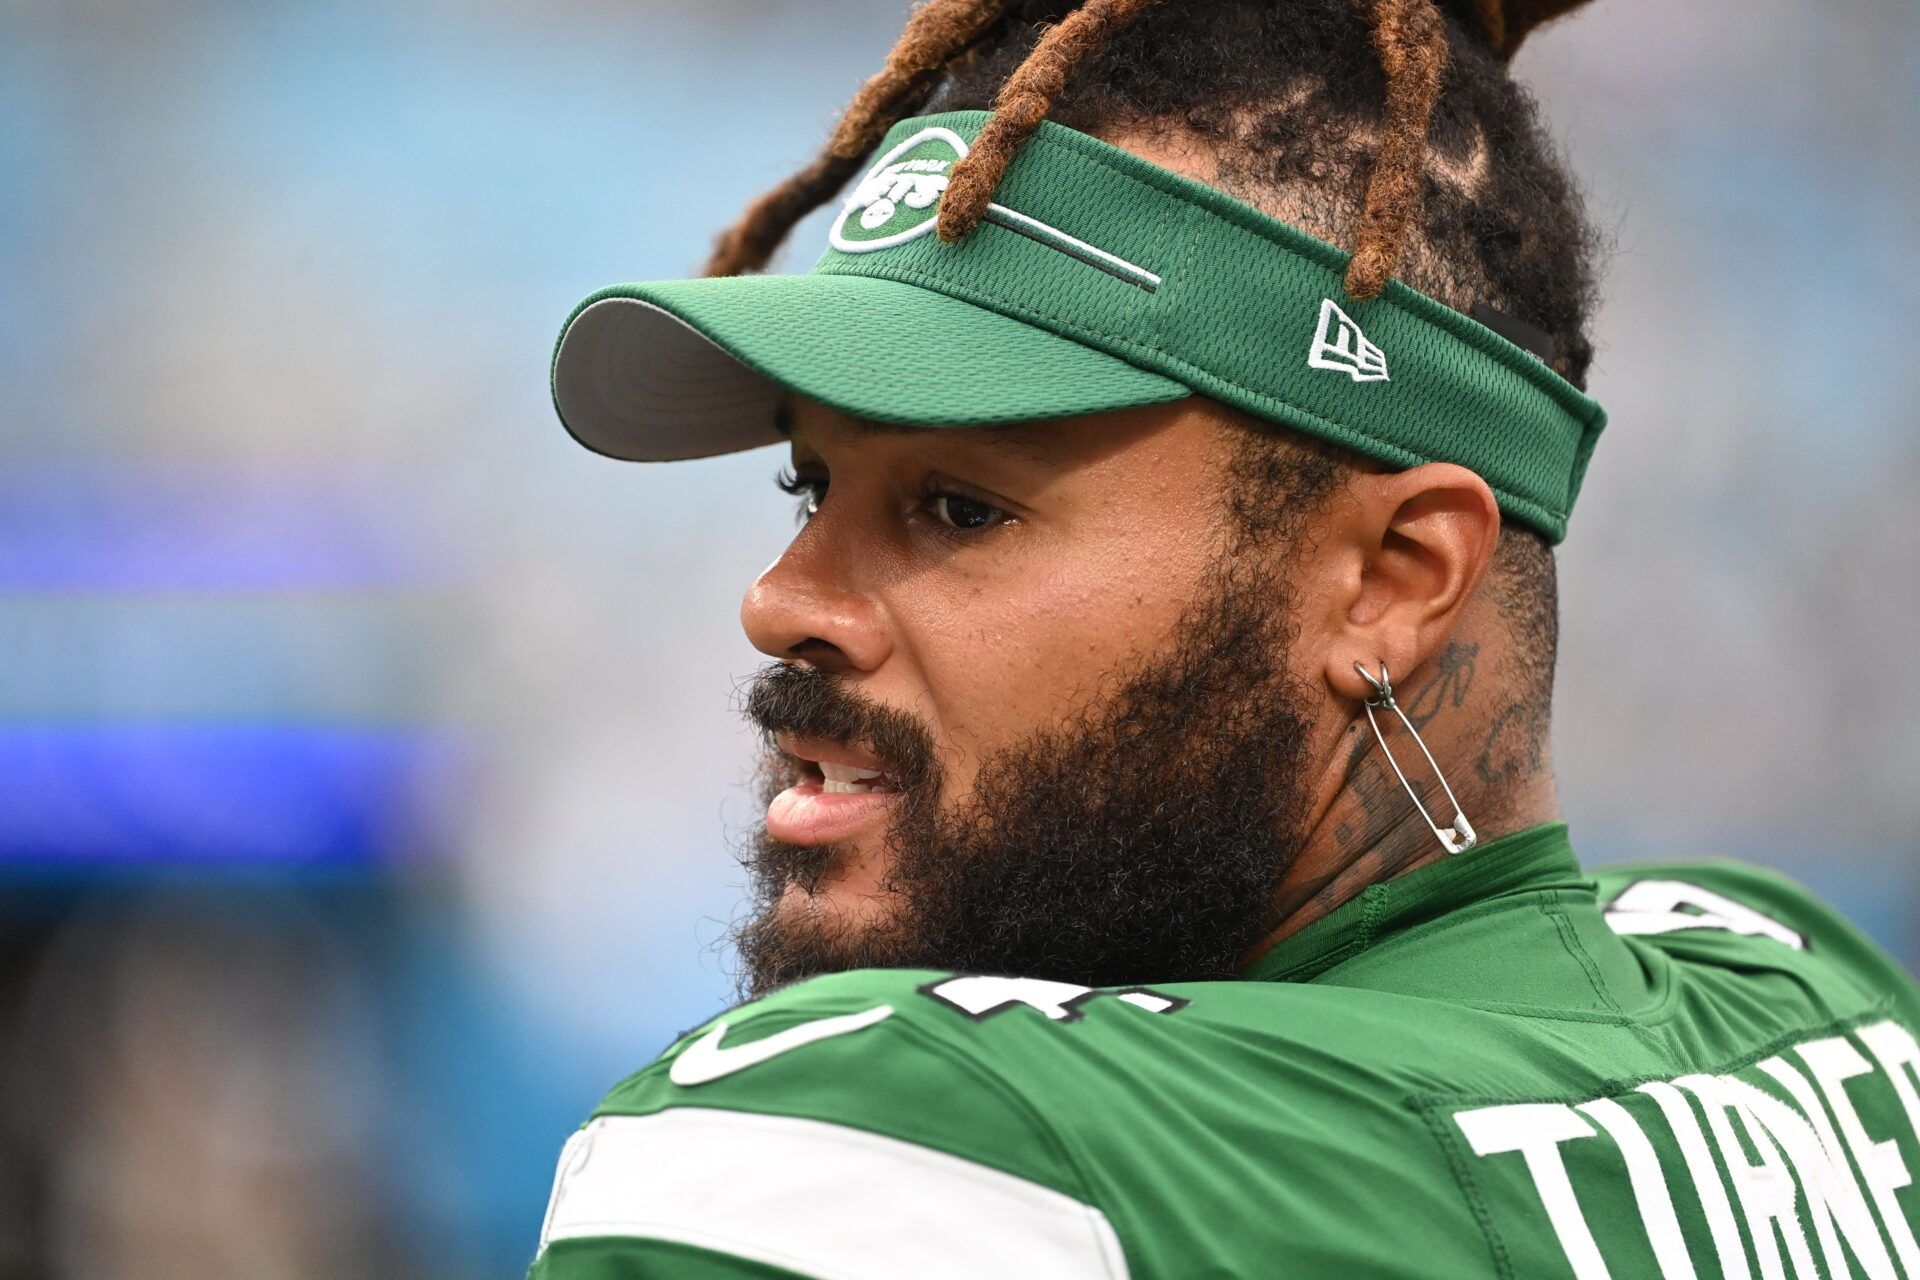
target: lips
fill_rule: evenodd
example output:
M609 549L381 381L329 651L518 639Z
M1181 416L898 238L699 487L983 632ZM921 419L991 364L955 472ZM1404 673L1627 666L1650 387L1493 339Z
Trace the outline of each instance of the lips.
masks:
M816 845L844 841L882 821L898 794L876 758L855 748L822 739L810 739L782 733L775 736L776 746L796 765L800 780L770 801L766 817L766 833L774 839L797 845Z

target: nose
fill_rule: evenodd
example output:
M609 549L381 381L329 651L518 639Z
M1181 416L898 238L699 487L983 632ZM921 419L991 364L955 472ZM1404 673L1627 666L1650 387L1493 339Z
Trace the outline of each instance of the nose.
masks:
M850 675L878 670L892 651L883 607L870 593L847 581L840 571L857 560L847 549L835 550L824 519L818 518L801 529L784 553L757 578L744 595L740 620L751 643L767 656L788 661L802 661L826 671Z

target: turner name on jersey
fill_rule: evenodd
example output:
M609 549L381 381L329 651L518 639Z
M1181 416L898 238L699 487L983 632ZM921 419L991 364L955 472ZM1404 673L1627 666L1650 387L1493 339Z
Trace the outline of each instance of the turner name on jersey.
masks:
M1575 1104L1527 1101L1461 1110L1452 1115L1476 1156L1507 1158L1472 1172L1489 1212L1523 1230L1543 1211L1575 1276L1588 1280L1611 1275L1681 1277L1703 1274L1813 1277L1864 1274L1874 1280L1920 1275L1920 1255L1900 1192L1914 1181L1901 1150L1920 1151L1919 1045L1908 1028L1890 1018L1800 1043L1738 1071L1722 1074L1694 1073ZM1635 1215L1617 1212L1630 1199Z
M635 1277L1222 1277L1284 1275L1724 1278L1920 1276L1913 1224L1920 1219L1920 994L1900 968L1804 891L1773 875L1725 863L1581 875L1559 824L1505 838L1381 886L1282 944L1238 980L1106 989L991 975L868 970L812 980L722 1015L614 1089L565 1149L532 1273L534 1280L631 1280Z

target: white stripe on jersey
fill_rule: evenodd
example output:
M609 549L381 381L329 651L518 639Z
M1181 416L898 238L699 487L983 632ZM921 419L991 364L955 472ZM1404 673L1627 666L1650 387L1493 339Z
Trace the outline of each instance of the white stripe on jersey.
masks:
M880 1134L815 1120L683 1106L647 1116L601 1116L572 1137L563 1151L540 1244L581 1237L631 1237L677 1242L786 1269L819 1280L976 1280L983 1276L1045 1276L1052 1280L1126 1280L1129 1271L1118 1238L1104 1213L1063 1193L990 1167Z

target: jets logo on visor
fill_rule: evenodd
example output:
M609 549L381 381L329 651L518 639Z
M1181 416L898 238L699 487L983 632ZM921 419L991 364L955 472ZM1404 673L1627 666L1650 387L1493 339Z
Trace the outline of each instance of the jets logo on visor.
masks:
M916 133L882 155L854 190L832 226L829 238L834 248L851 253L867 252L899 245L935 229L939 199L945 191L952 167L969 152L967 143L951 130L935 127Z

